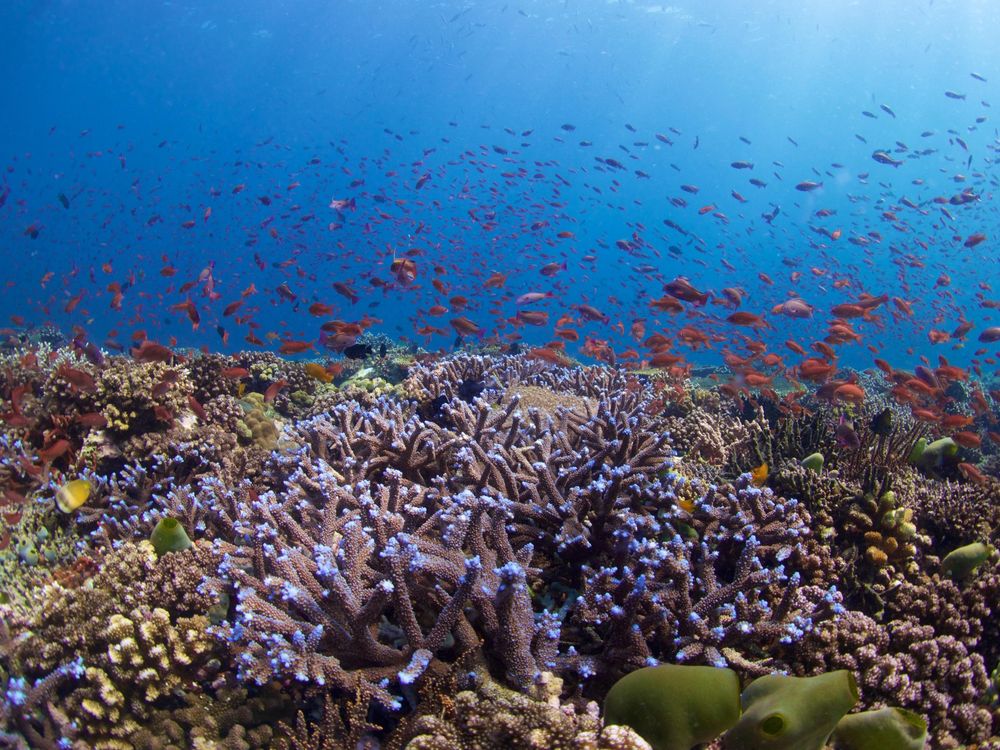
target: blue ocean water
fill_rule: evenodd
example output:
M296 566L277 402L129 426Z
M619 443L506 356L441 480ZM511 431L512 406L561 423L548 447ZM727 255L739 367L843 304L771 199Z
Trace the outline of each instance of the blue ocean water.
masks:
M566 349L576 355L588 338L608 343L620 358L649 358L643 337L689 326L712 337L710 351L673 345L691 361L716 361L726 346L745 353L746 335L795 362L785 340L806 347L826 336L833 306L883 294L888 300L866 317L849 321L861 339L836 347L841 361L865 368L876 355L903 367L942 354L957 364L993 363L975 338L996 322L997 272L993 100L1000 72L992 36L1000 9L990 2L566 2L112 2L11 2L0 7L2 70L0 249L6 262L0 324L81 326L96 343L125 347L135 337L226 351L306 340L322 353L320 325L331 319L357 322L433 349L453 347L459 315L480 327L483 341L542 343L579 335ZM712 295L709 304L668 315L648 306L677 275ZM743 311L761 315L772 327L757 331L728 322L722 288L738 289ZM815 307L813 317L797 320L771 311L792 295ZM545 310L542 325L523 325L517 310ZM531 306L515 304L518 295L537 291L553 295ZM414 261L415 279L391 268L401 257ZM603 319L586 321L578 305L592 305ZM483 286L494 271L506 276L504 285ZM950 336L965 320L973 324L966 336ZM332 287L345 283L357 302ZM311 315L314 302L333 308Z

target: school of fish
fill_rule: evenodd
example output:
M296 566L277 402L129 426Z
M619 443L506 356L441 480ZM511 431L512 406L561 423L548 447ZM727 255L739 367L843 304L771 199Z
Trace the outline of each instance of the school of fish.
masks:
M731 136L731 158L710 168L729 175L726 183L700 184L696 158L707 137L667 124L646 128L624 122L617 142L585 137L573 123L530 129L446 122L436 134L383 130L379 154L354 153L346 139L293 149L272 136L184 178L185 192L169 196L156 188L163 175L136 164L157 155L174 181L189 167L190 148L168 138L152 142L121 124L115 132L63 134L85 158L71 160L57 185L31 170L29 156L9 160L0 187L0 210L12 256L5 297L10 336L26 325L50 322L71 331L76 344L166 362L179 345L224 350L249 347L314 358L338 358L371 328L436 352L475 341L562 365L579 358L630 368L663 368L682 376L697 364L725 364L714 376L724 390L771 389L776 381L811 385L832 402L861 403L867 394L852 376L836 377L844 366L878 368L893 382L893 396L919 419L961 429L948 421L948 384L993 376L1000 333L999 304L987 272L995 261L994 168L1000 137L986 133L988 80L973 72L968 92L944 91L956 108L952 129L926 130L881 101L858 113L854 140L842 143L844 163L816 164L804 174L755 151L751 135ZM890 118L901 140L869 143L865 122ZM974 386L972 405L987 410L982 390ZM800 149L796 134L788 134L784 149ZM861 158L868 163L862 172L844 165ZM791 409L802 390L782 398Z

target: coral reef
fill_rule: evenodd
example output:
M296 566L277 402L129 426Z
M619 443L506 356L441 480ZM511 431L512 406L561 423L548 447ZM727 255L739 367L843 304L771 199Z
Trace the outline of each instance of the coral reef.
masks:
M990 675L1000 664L998 525L1000 482L988 473L993 449L961 449L894 410L891 385L868 375L869 404L827 406L821 393L791 398L685 385L672 376L606 367L559 367L521 356L465 354L439 359L365 333L355 359L301 363L266 354L202 355L151 362L59 349L50 356L18 350L0 372L0 688L0 747L215 748L495 747L640 748L648 745L628 729L604 726L595 706L619 678L647 666L678 664L730 668L743 684L778 672L807 677L844 668L857 680L860 710L895 706L927 721L931 747L990 746L1000 729L1000 712ZM184 543L166 543L164 531L181 528ZM86 488L67 503L65 487Z

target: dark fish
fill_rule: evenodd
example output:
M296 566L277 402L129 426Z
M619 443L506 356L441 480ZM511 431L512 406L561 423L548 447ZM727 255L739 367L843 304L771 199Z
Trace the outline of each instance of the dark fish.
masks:
M105 359L103 354L100 349L94 343L78 336L73 340L72 345L78 353L82 353L87 360L98 367L104 366Z
M754 165L752 162L746 161L735 161L731 163L731 167L735 169L753 169Z
M950 197L948 202L952 205L963 205L969 203L974 202L979 200L979 196L974 193L971 188L970 188L957 195Z
M561 129L568 132L576 130L575 125L567 123L561 126Z
M343 351L344 356L349 359L356 360L366 359L372 352L372 347L369 345L360 343L356 343L345 348Z
M865 116L873 119L877 119L877 115L869 111L862 111L862 113L861 114Z
M68 209L70 204L68 197L63 193L58 193L58 199L64 208Z
M880 109L881 109L895 119L896 117L895 113L891 108L884 104L880 104Z
M886 407L873 417L870 424L871 429L874 434L881 436L887 436L892 433L893 425L893 412L891 408Z
M470 403L486 389L486 385L484 381L471 378L465 378L459 385L457 392L458 396L464 401Z
M953 99L960 100L965 100L967 95L948 90L944 92L946 97Z
M748 181L753 185L760 188L766 188L767 184L766 182L757 178L752 178Z
M797 190L804 192L810 192L822 187L823 187L823 182L808 181L804 181L799 183L795 186Z
M977 73L971 71L970 76L973 78L982 82L987 82L987 79L981 75Z
M837 444L841 447L856 449L861 445L860 439L853 427L853 423L842 417L835 431L835 439Z
M900 166L904 162L893 158L886 152L881 150L873 151L872 158L879 163L896 167Z
M983 330L978 337L978 341L984 343L993 343L1000 340L1000 326L993 326L995 327L990 327Z

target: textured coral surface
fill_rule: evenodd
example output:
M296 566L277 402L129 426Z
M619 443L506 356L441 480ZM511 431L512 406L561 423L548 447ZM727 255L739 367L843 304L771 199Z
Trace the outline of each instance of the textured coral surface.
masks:
M627 727L603 727L598 706L614 681L636 668L663 663L728 666L744 681L776 672L806 675L847 668L857 677L861 709L901 705L927 719L932 747L989 746L1000 727L994 672L1000 661L1000 562L991 546L961 575L941 559L958 546L996 542L1000 492L989 450L932 461L913 458L918 438L937 438L901 413L888 430L874 417L890 406L888 382L868 405L829 405L818 392L792 398L700 388L659 372L554 366L516 356L414 357L384 351L337 373L261 354L195 356L148 364L111 356L95 364L66 349L31 362L12 354L0 379L0 501L5 525L0 567L0 747L81 748L547 748L600 749L649 747ZM147 541L162 518L176 518L194 544L168 553ZM65 481L83 479L91 491L81 506L67 511L54 501ZM979 461L981 476L959 467Z

